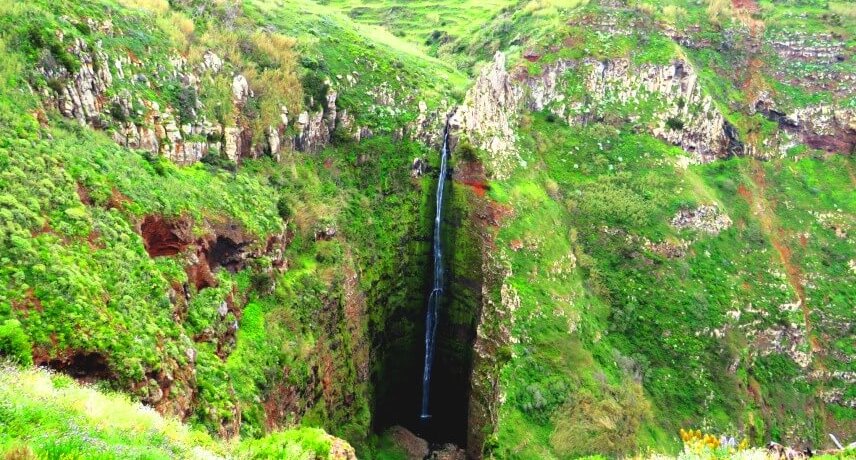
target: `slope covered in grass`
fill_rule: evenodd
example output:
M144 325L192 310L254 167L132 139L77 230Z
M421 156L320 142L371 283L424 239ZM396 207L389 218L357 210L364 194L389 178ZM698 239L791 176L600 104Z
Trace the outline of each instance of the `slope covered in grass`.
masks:
M141 458L152 459L211 459L226 458L257 459L272 458L303 459L344 459L353 454L350 446L319 429L298 428L276 433L258 440L225 442L216 441L206 432L191 428L174 419L164 417L150 408L132 401L125 394L105 392L93 387L82 386L67 376L40 369L22 369L3 362L0 366L0 411L3 422L0 426L0 453L6 458L92 458L115 459Z

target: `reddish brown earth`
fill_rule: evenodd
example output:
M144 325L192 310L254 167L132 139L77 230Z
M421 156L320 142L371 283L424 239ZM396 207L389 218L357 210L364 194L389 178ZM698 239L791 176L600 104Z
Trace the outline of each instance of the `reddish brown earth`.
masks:
M29 311L34 310L38 312L43 312L43 306L41 302L35 294L34 290L31 288L27 290L24 299L10 302L12 309L23 314L25 318L29 316Z
M821 347L816 338L812 336L811 312L803 284L804 277L798 264L793 261L792 249L788 243L789 236L786 230L777 225L775 213L776 201L768 197L765 171L763 166L757 162L752 165L752 180L755 186L755 194L741 185L738 189L738 193L745 198L759 219L764 232L769 238L778 256L779 261L784 268L790 285L794 290L800 303L802 311L806 336L813 352L821 352ZM757 206L752 205L757 202Z
M143 239L146 250L151 257L168 256L174 255L184 251L192 241L191 222L187 219L182 218L174 219L167 219L161 216L155 215L150 215L145 217L140 226L140 232Z
M463 162L453 175L453 179L455 183L459 183L467 186L476 193L476 196L483 197L489 188L487 183L483 165L477 162Z
M287 420L289 415L298 416L302 410L300 404L302 397L293 386L289 386L283 383L279 383L274 386L267 396L263 403L265 414L265 425L268 431L273 431L281 428L283 421ZM288 378L289 368L284 368L282 374L284 379Z
M534 50L526 50L523 54L524 59L525 59L530 62L536 62L542 57L541 53L538 52Z
M752 13L756 13L760 11L759 4L758 6L757 0L732 0L731 2L733 7L738 10L743 10Z
M77 182L77 187L76 189L78 196L82 203L91 206L93 202L90 195L88 190L86 188L81 182Z

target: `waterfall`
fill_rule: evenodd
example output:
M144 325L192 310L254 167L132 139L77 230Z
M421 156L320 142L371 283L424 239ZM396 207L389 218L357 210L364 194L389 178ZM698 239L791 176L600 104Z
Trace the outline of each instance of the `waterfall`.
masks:
M448 125L444 128L441 156L441 162L436 194L436 212L434 224L433 243L433 262L434 266L433 281L433 286L428 298L428 303L426 311L425 348L422 395L421 420L426 421L431 417L429 413L429 400L431 376L435 347L435 340L438 316L438 309L443 291L443 268L441 230L442 209L448 165L449 148L448 143Z

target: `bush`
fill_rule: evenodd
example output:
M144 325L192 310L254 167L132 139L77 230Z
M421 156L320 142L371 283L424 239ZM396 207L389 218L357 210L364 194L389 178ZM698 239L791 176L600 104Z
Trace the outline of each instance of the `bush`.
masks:
M284 221L289 219L292 215L292 211L290 206L287 200L283 197L278 200L277 205L277 210L279 215Z
M328 457L331 447L331 439L322 429L302 427L295 429L271 434L263 438L242 443L239 449L246 458L254 459L271 458L322 459Z
M639 432L643 421L650 413L650 404L646 401L640 384L627 380L620 385L603 387L603 395L597 395L585 389L577 393L573 397L554 417L556 428L550 439L550 443L554 450L563 457L596 454L606 454L619 456L630 452L635 449Z
M669 129L673 130L678 131L682 130L684 127L684 122L680 119L676 117L671 117L666 120L666 125Z
M32 345L29 338L23 330L19 321L14 319L7 319L0 328L0 354L5 356L13 361L22 365L33 365L32 350Z

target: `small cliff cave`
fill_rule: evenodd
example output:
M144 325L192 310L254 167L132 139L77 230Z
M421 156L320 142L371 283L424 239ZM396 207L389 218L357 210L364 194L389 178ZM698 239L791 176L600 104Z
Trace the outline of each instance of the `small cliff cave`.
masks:
M157 215L147 215L140 224L140 232L146 250L150 257L173 256L183 252L192 246L196 248L196 261L186 267L189 281L199 290L217 285L214 271L221 267L234 273L244 268L248 256L248 248L254 241L235 223L210 224L211 230L207 236L194 238L191 219L185 217L169 218Z
M110 368L106 356L98 352L91 352L80 351L41 361L37 360L36 364L45 366L56 371L66 374L82 382L93 383L102 380L111 380L115 378L115 374Z
M192 226L190 220L182 218L174 219L168 219L158 215L149 215L145 217L140 226L140 232L143 239L145 248L151 258L175 255L185 250L192 243Z
M218 235L209 241L204 250L204 254L209 266L212 270L218 267L222 267L234 273L242 269L245 263L244 249L250 243L240 239L236 240L229 236Z

